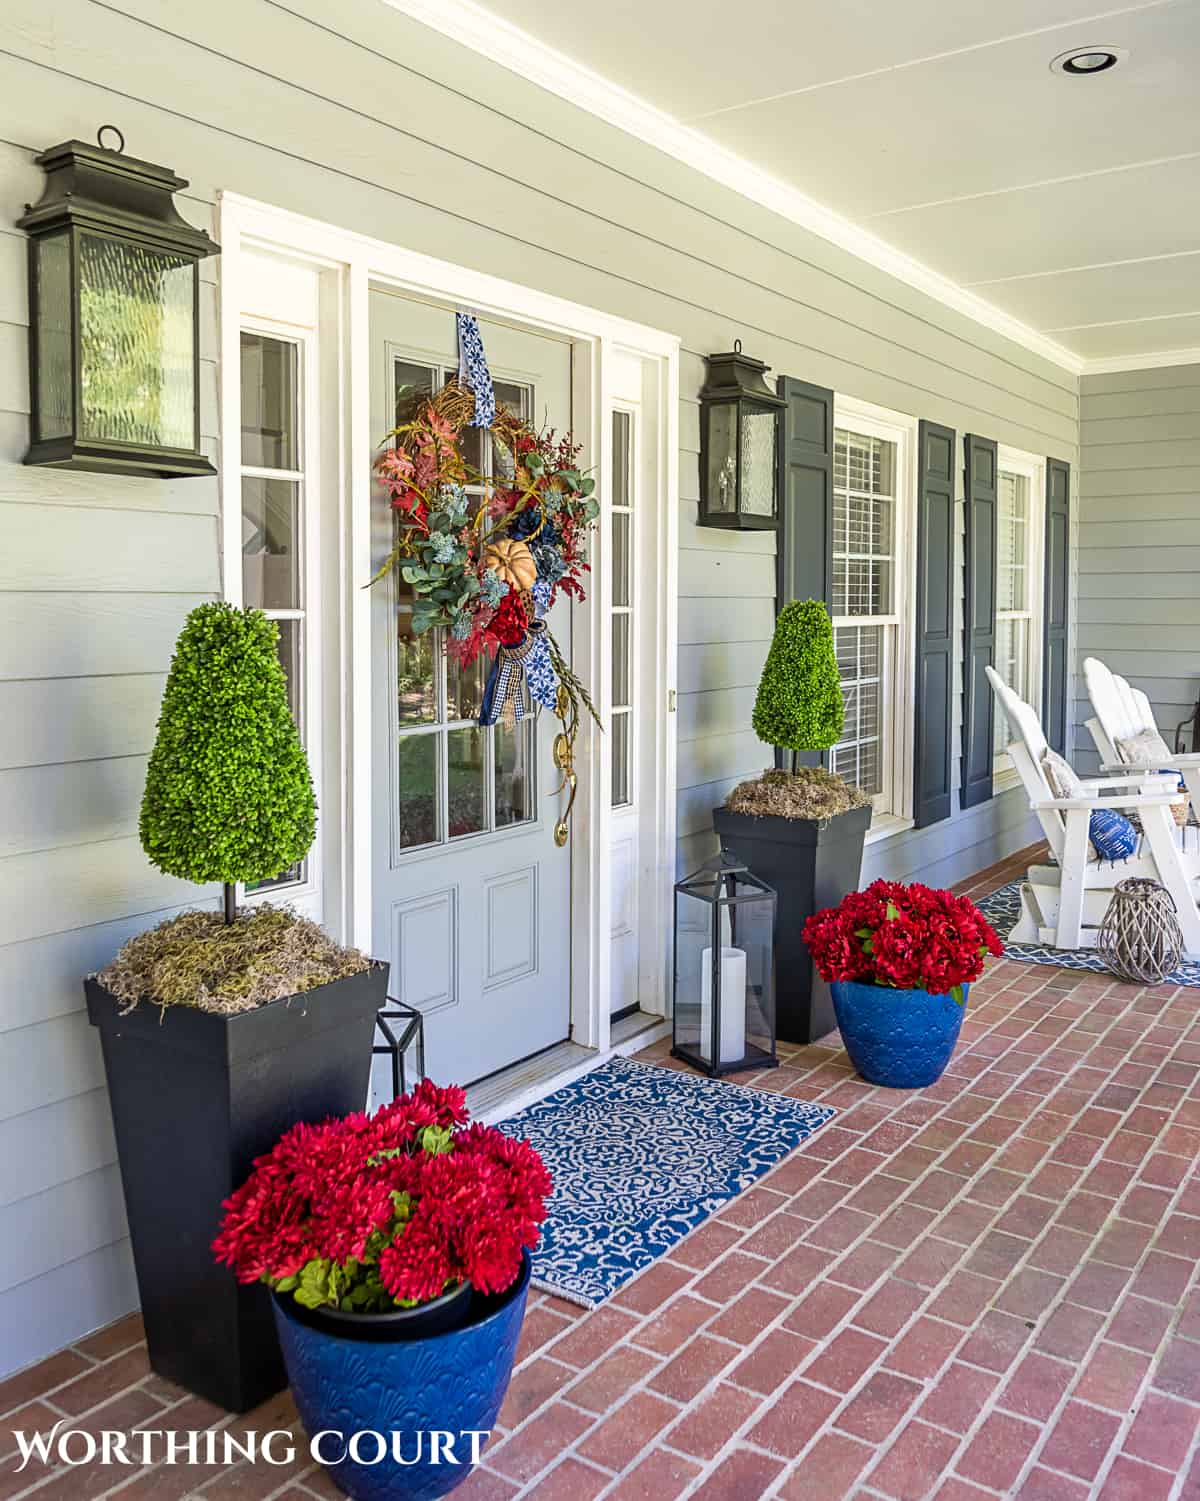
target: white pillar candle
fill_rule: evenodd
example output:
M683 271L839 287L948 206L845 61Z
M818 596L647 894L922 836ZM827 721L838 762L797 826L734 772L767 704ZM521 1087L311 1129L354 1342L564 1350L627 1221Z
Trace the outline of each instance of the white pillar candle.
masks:
M721 952L719 1061L723 1063L738 1061L746 1054L746 988L747 956L745 951L735 947L723 946ZM702 953L701 970L700 1056L706 1059L711 1058L712 1029L712 948L707 946Z

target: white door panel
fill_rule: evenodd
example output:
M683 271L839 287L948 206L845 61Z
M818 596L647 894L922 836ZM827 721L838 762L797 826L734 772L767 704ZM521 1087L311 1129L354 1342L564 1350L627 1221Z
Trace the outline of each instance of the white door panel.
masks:
M392 959L390 994L424 1014L427 1071L437 1081L469 1083L566 1039L570 1028L570 850L555 847L552 830L561 803L550 752L557 721L543 710L512 728L482 729L476 724L488 661L463 670L446 660L438 633L411 636L404 584L394 576L372 586L373 713L373 920L376 948ZM435 390L457 365L454 311L449 309L380 291L371 293L372 423L377 442L393 427L396 396L403 385ZM570 429L571 348L568 342L482 321L480 327L498 398L542 426ZM372 551L377 565L392 546L392 516L383 491L372 487ZM570 651L570 604L561 600L548 622L565 653ZM485 434L469 435L468 462L484 470L490 461Z

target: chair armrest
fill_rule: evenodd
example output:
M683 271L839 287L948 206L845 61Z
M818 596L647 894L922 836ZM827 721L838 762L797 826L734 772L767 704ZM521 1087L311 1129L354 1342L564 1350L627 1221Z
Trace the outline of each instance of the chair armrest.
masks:
M1060 798L1032 801L1030 805L1031 812L1112 809L1116 811L1177 804L1186 802L1188 795L1181 793L1152 795L1132 795L1114 798Z
M1130 790L1130 782L1128 777L1116 777L1100 779L1082 779L1081 786L1089 791L1107 787L1115 787L1125 790ZM1141 781L1148 782L1152 778L1157 778L1160 773L1144 768L1138 769Z
M1169 769L1164 762L1161 767L1156 763L1148 765L1144 764L1114 763L1102 763L1099 768L1102 773L1109 774L1115 777L1142 776L1157 775L1163 770L1174 769L1173 765Z
M1101 765L1100 770L1105 773L1150 774L1200 768L1200 754L1189 753L1172 756L1168 759L1155 761L1150 763L1112 765L1108 764Z

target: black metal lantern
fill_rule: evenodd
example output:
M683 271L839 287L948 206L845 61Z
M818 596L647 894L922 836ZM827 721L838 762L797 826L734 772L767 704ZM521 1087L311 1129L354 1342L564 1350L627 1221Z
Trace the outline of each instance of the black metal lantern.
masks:
M741 353L740 339L732 352L708 356L708 377L700 394L701 446L700 478L701 498L699 520L701 525L738 529L772 529L779 525L778 490L778 423L786 402L769 388L763 378L768 366Z
M36 159L48 175L42 197L17 223L29 233L30 297L31 444L25 463L93 471L162 476L211 475L216 471L199 447L198 261L220 249L207 234L182 220L172 196L188 184L168 169L124 155L124 139L114 127L104 127L120 140L118 150L71 140L44 152Z
M675 886L674 1006L672 1054L713 1077L741 1070L775 1067L775 981L776 893L732 854L723 853Z

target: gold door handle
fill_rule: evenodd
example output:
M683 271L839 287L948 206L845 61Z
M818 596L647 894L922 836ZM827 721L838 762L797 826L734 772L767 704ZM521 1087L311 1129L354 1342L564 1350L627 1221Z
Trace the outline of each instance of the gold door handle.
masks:
M555 766L561 773L563 780L554 795L569 789L567 804L554 828L553 835L556 846L560 848L566 845L569 835L569 820L577 793L577 775L574 768L573 751L575 737L578 729L578 714L566 690L560 682L556 699L556 712L564 727L556 734L553 744L552 755Z

